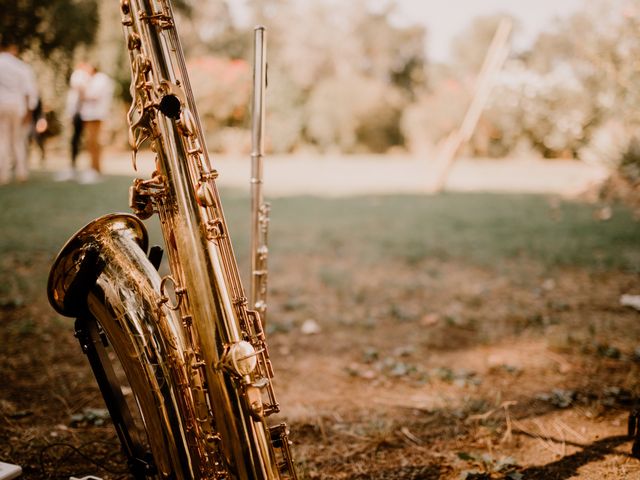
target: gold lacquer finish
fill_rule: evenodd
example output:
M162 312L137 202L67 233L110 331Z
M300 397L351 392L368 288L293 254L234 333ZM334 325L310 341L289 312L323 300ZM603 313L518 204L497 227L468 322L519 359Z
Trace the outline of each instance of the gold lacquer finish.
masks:
M56 259L49 280L49 299L56 310L64 315L95 318L98 334L103 333L119 359L142 414L144 427L152 458L140 478L153 474L162 478L261 479L296 479L285 425L268 426L267 417L279 411L271 380L273 373L259 312L248 308L215 181L218 172L211 168L169 1L121 0L120 6L131 66L133 101L128 115L133 156L148 141L156 156L156 170L150 179L137 179L130 190L130 204L137 216L143 219L157 213L161 222L170 273L161 278L146 254L148 236L138 218L123 213L104 216L87 225L70 240Z
M147 236L145 228L137 218L126 214L111 214L93 221L70 239L57 257L50 275L48 289L50 302L59 313L67 316L80 317L88 310L97 320L106 334L113 349L120 358L131 388L135 391L145 424L146 434L152 451L167 451L166 455L154 456L155 465L161 477L174 473L179 478L194 478L196 465L180 463L179 459L189 453L189 429L197 408L195 400L184 387L187 370L186 356L189 350L177 317L173 312L161 306L160 277L146 256Z

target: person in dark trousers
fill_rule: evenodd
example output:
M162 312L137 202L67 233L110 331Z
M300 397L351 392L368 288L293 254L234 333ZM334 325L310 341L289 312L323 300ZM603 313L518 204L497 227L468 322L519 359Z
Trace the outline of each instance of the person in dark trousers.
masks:
M34 143L38 149L40 156L40 165L43 166L45 161L45 142L47 133L49 129L48 122L43 108L41 99L39 97L35 108L32 112L32 116L29 135L29 144Z
M55 176L55 180L60 181L75 180L77 175L77 160L81 147L83 128L83 121L81 115L81 111L83 100L83 91L89 77L90 66L85 63L78 63L70 78L66 104L66 112L71 124L70 149L70 168L60 172Z
M71 168L70 175L58 177L58 180L68 180L76 178L76 160L79 150L81 137L85 136L85 145L90 157L90 167L78 173L77 180L81 183L94 183L101 181L102 125L108 117L114 90L113 82L108 75L102 72L94 65L80 64L71 77L69 95L67 101L67 112L71 115L73 130L71 140Z
M78 154L79 154L83 128L83 122L80 113L76 112L72 117L72 121L71 122L72 126L71 147L71 166L72 170L76 171L77 159Z

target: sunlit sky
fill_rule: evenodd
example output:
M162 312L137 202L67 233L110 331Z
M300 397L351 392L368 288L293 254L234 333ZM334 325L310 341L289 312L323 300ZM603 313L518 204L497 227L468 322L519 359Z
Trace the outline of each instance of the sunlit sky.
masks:
M555 19L565 17L578 10L588 0L395 0L399 7L394 20L404 23L417 23L425 25L428 29L427 48L428 57L432 60L441 61L447 60L449 53L451 40L467 26L474 17L504 12L512 15L519 20L520 32L514 37L516 48L529 45L539 32L550 26ZM237 18L242 22L244 18L243 0L235 0L229 3ZM386 4L390 0L372 0L372 4ZM337 0L322 0L330 3Z
M416 22L426 25L428 30L427 44L429 57L434 60L446 60L449 53L450 40L463 30L474 17L506 12L519 19L520 33L515 39L517 45L524 46L533 41L539 32L549 27L556 18L565 17L578 10L585 0L422 0L396 0L400 8L398 15L403 21Z

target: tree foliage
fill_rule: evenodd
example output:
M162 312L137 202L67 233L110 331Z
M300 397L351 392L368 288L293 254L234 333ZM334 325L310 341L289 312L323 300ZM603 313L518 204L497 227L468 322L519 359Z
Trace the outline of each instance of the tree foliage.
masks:
M54 52L60 52L70 56L77 46L83 44L90 44L94 41L98 23L98 0L0 0L0 7L2 14L0 18L0 41L3 45L14 44L23 50L27 49L32 50L45 58L51 57Z
M267 146L275 152L289 152L310 146L320 151L382 152L397 146L418 149L437 142L460 124L473 92L477 75L502 15L475 18L452 43L451 65L429 64L424 49L427 32L420 26L393 23L394 1L355 0L351 2L320 0L246 0L251 22L240 25L233 18L229 0L207 2L173 1L179 34L187 55L198 106L210 134L219 137L208 143L220 150L246 149L251 97L252 24L263 24L267 27L269 88L267 94ZM577 13L550 26L527 52L513 52L484 112L474 142L477 153L506 154L525 144L548 156L570 154L599 161L635 157L629 145L640 126L640 36L640 9L633 0L594 0ZM83 51L117 80L126 95L130 69L121 37L117 4L106 6L95 0L0 0L0 42L20 45L49 60L62 79L53 98L61 98L73 55L81 59ZM94 49L77 49L94 43Z
M510 152L520 146L531 147L547 157L562 156L576 156L589 140L589 129L594 120L595 110L590 98L590 93L566 64L559 65L549 72L541 73L528 68L521 62L515 60L503 74L486 112L486 116L497 131L494 140L501 145L494 150L503 153Z
M390 9L373 12L364 0L342 4L323 1L262 0L245 2L253 21L248 25L237 26L226 1L200 2L196 9L193 2L185 1L191 12L178 12L178 29L187 55L197 102L210 136L209 145L221 150L236 151L244 142L230 130L248 128L251 96L252 25L261 24L267 27L269 85L267 95L268 148L278 152L288 152L310 144L321 150L338 148L344 151L384 151L391 146L403 144L399 120L403 107L414 97L424 81L424 29L417 27L395 27L389 21ZM216 73L206 70L215 65Z
M507 67L501 85L495 91L489 115L502 132L501 140L510 147L525 137L535 148L547 155L553 156L563 152L570 152L588 160L611 164L617 162L640 126L640 70L636 61L640 56L640 37L636 34L640 28L640 10L633 0L591 1L584 9L565 19L559 21L548 31L540 35L533 47L519 61L512 61Z

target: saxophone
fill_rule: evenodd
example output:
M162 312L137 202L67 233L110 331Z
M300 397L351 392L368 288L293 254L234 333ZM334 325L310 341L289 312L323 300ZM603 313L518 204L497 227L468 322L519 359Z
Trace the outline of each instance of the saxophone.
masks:
M129 135L135 168L136 153L147 141L155 155L155 171L149 179L135 179L128 198L135 215L116 213L98 218L80 230L64 246L52 266L48 284L49 301L60 314L76 318L75 333L89 361L119 437L134 478L199 479L297 479L286 425L266 421L279 410L272 383L273 373L260 314L245 296L215 181L218 173L210 164L169 0L120 0L120 10L130 59L132 104L128 113ZM142 220L158 213L170 272L165 276L158 273L163 252L160 247L151 247ZM265 68L263 57L254 73L260 80L254 83L254 117L261 112ZM252 301L265 312L265 272L260 267L252 274L259 278ZM264 28L256 28L256 60L264 53ZM263 265L266 261L266 245L260 241L256 256ZM260 144L251 157L261 160ZM263 135L254 131L254 139Z

